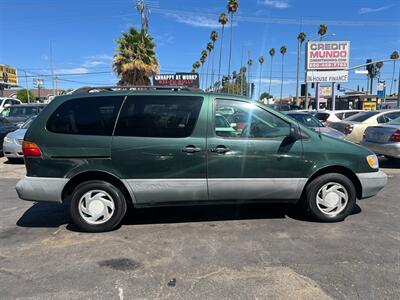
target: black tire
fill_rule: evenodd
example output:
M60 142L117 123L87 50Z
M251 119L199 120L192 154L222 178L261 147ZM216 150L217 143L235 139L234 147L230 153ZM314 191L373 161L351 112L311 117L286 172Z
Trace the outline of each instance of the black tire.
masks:
M110 231L118 227L126 213L127 205L124 195L118 188L108 182L97 180L90 181L87 181L80 184L75 188L72 194L70 205L70 215L75 225L76 225L82 230L86 232L103 232ZM114 210L109 219L103 223L99 224L91 224L82 217L79 207L81 198L90 191L102 191L107 193L111 197L114 204Z
M325 222L335 222L342 221L349 215L353 212L356 202L356 190L354 185L352 181L347 177L341 174L335 173L329 173L320 176L316 178L307 185L305 192L305 196L303 200L303 204L308 213L312 216L311 217L318 221ZM323 212L319 207L317 201L317 193L326 185L331 183L336 183L340 185L344 188L347 193L347 203L342 210L335 214L335 211L333 211L328 214Z

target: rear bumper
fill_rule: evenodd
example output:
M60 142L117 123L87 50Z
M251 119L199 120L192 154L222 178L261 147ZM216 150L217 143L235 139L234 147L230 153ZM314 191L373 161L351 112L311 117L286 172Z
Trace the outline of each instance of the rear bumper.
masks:
M369 149L374 152L374 153L388 156L396 158L400 158L400 143L378 143L362 140L361 145Z
M16 190L18 195L21 199L30 201L47 202L53 202L62 203L62 192L65 185L69 179L65 178L55 178L33 177L25 177L19 181L16 186Z
M375 195L386 185L387 181L387 176L384 172L380 171L377 172L361 173L356 174L359 179L361 183L362 189L362 195L361 199L367 198L371 197Z

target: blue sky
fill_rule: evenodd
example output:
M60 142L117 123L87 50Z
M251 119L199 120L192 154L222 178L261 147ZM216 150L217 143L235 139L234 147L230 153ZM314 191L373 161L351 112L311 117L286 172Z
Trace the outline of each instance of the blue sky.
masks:
M0 0L2 27L0 31L0 63L14 66L27 71L28 76L46 75L50 74L50 40L53 46L53 63L61 88L74 88L84 85L108 85L115 84L117 79L111 70L111 62L115 47L115 40L132 25L139 27L140 19L131 0ZM325 1L303 0L242 0L234 24L233 69L239 70L243 51L246 62L249 53L255 62L261 54L267 58L264 65L262 90L266 89L270 60L267 51L272 47L278 50L284 44L288 50L285 60L284 87L283 95L295 95L296 59L296 39L298 32L304 31L310 39L317 38L317 30L320 23L328 24L328 34L336 34L325 39L330 40L351 40L351 65L361 64L368 58L379 59L388 57L393 50L400 50L400 2L392 0L372 1L346 0ZM220 29L216 21L219 14L226 10L226 0L149 0L150 10L150 33L154 36L157 46L157 53L162 73L172 73L176 71L190 71L192 63L199 59L201 51L208 42L210 31ZM273 67L273 79L272 94L278 96L280 86L280 55L276 55ZM355 88L366 85L366 76L350 73L351 80L346 86ZM382 78L390 80L392 72L392 64L386 64L382 71ZM223 71L227 72L228 40L226 37L224 45ZM43 76L46 87L51 88L51 77ZM259 67L257 62L253 67L253 73L258 75ZM32 78L29 76L29 85L32 86Z

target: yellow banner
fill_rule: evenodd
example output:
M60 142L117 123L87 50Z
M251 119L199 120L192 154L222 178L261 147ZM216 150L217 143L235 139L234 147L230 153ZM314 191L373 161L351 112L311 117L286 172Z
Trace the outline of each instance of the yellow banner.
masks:
M5 65L1 65L0 63L0 83L1 85L14 86L18 86L18 81L17 70L16 68Z
M377 104L376 102L363 102L362 105L362 109L365 110L376 110Z

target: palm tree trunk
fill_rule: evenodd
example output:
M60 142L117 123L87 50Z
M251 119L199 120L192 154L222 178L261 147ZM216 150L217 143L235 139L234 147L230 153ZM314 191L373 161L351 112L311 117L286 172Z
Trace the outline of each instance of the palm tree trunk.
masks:
M260 101L261 91L261 86L262 72L262 64L260 64L260 68L259 81L259 93L258 97Z
M231 17L230 30L230 47L229 52L228 69L228 76L230 76L231 61L232 53L232 47L233 31L233 15L235 14L231 13Z
M248 69L248 96L250 99L252 95L251 94L251 67L249 64Z
M272 76L272 72L273 60L273 56L271 56L270 72L269 84L268 93L270 96L271 94L271 90Z
M392 78L391 82L390 91L389 95L392 95L392 89L394 81L395 73L396 66L396 62L394 59L393 63L393 67Z
M284 66L284 55L282 55L282 61L281 76L281 81L280 96L280 103L282 100L283 84Z
M201 65L201 70L200 75L201 73L201 80L200 87L202 90L203 86L204 78L203 68L204 64Z
M298 41L298 47L297 64L297 70L296 87L296 105L298 106L300 105L299 92L299 84L300 70L301 52L301 43L299 39Z
M207 91L208 85L208 81L209 71L210 59L209 60L208 58L207 64L206 77L206 81L205 88ZM209 52L209 58L210 58L210 53L212 52Z
M224 27L226 26L222 25L221 36L221 42L219 58L218 76L218 81L222 86L221 79L221 71L222 55L223 46L224 32Z
M214 81L214 70L215 72L214 68L215 54L215 42L213 42L212 58L212 68L211 81L210 86L213 87Z

